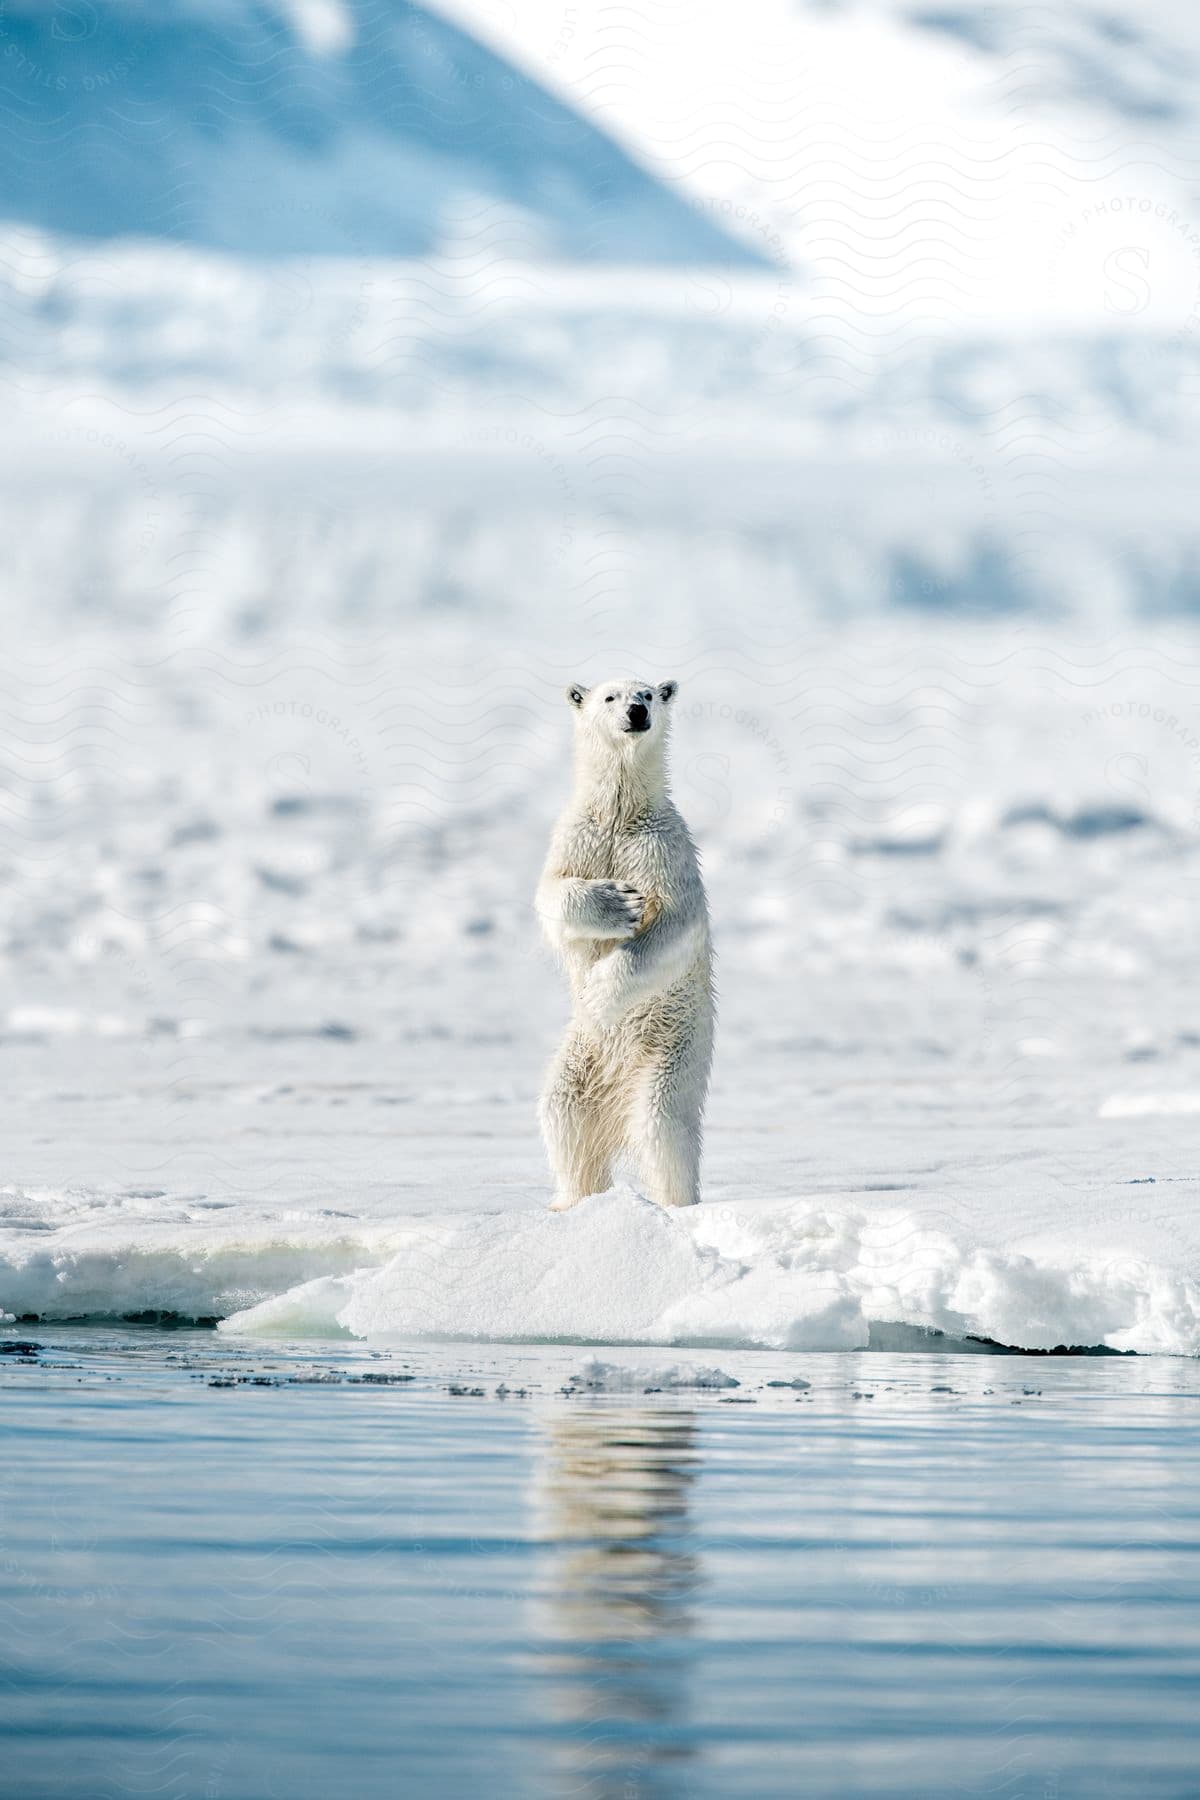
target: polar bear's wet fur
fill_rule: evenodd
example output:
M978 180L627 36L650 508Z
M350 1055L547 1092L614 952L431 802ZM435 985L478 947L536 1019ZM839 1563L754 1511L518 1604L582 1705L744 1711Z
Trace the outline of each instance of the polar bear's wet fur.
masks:
M574 720L574 780L570 801L555 827L536 902L544 932L568 974L573 1006L570 1027L546 1078L539 1117L557 1189L554 1208L560 1211L611 1185L614 1160L624 1151L632 1160L646 1194L666 1207L698 1202L702 1111L708 1083L713 1034L712 959L706 899L694 843L667 792L667 742L676 684L623 680L566 689Z

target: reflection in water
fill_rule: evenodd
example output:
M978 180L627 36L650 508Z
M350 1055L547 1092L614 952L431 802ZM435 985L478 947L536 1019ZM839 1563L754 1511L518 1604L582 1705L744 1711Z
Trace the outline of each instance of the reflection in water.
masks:
M586 1794L600 1800L630 1800L678 1793L685 1785L680 1766L694 1751L688 1744L687 1692L690 1663L691 1597L698 1582L697 1562L689 1543L688 1499L697 1471L695 1416L679 1409L627 1409L584 1403L567 1416L547 1421L544 1464L539 1477L540 1531L553 1548L539 1590L540 1667L547 1678L544 1702L563 1794Z

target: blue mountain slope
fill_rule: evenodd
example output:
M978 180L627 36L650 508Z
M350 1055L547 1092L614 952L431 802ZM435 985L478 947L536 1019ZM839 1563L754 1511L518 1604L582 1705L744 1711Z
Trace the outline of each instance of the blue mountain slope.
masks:
M0 216L52 230L95 238L162 237L250 255L421 255L449 242L505 252L620 261L756 263L755 252L737 244L635 162L618 145L501 57L445 20L405 0L310 0L307 15L294 0L7 0L0 12Z

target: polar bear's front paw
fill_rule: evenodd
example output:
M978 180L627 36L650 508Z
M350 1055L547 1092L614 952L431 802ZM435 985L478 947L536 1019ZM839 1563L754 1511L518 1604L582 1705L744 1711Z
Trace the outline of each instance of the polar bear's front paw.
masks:
M604 880L595 882L590 889L590 898L596 922L606 936L621 939L631 938L641 926L646 907L646 898L630 884Z

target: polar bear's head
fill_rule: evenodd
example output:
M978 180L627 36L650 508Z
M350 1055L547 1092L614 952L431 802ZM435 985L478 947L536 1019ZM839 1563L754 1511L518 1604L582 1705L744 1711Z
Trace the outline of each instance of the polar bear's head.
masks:
M622 678L600 683L589 689L574 682L566 688L567 699L578 715L578 724L592 743L610 745L632 755L664 737L668 726L670 706L679 686L674 680L656 684L636 679Z

